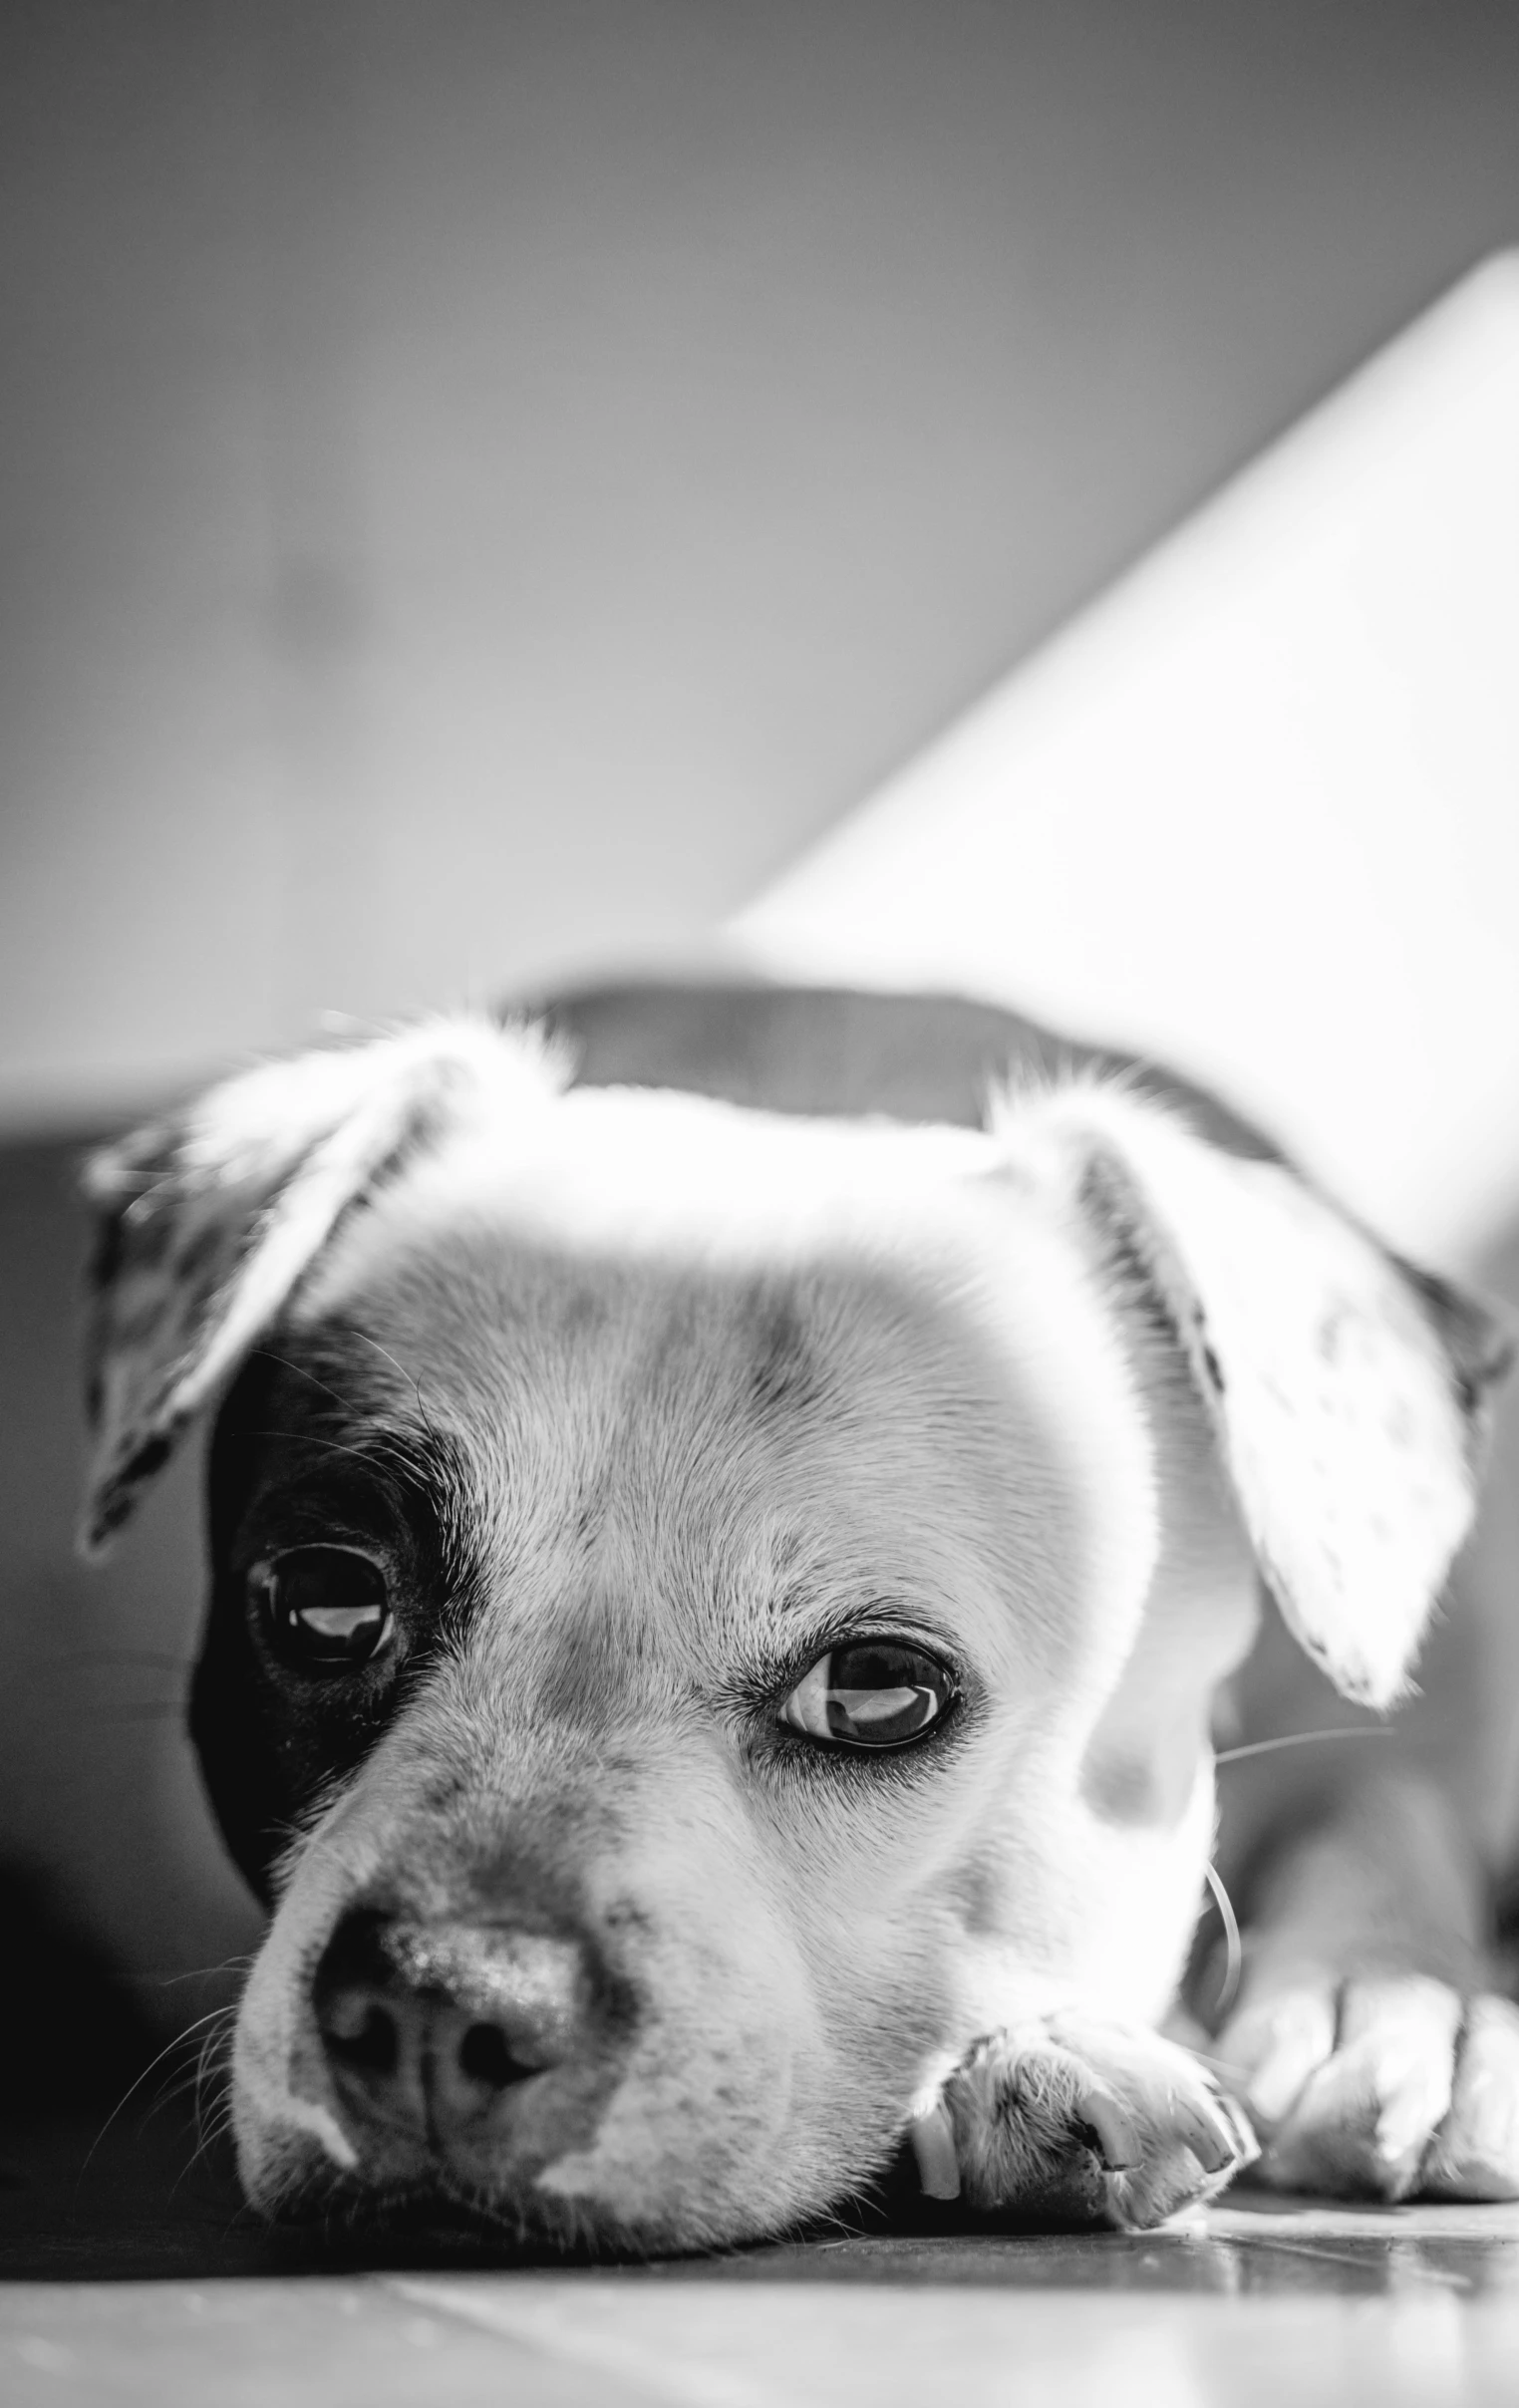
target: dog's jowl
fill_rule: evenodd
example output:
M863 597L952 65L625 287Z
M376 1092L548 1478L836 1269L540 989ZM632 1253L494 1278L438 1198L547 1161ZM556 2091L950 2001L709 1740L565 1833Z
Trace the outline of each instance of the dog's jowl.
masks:
M209 1413L212 1593L193 1700L193 1731L227 1843L273 1913L237 2021L232 2080L240 2165L251 2200L276 2216L450 2205L534 2237L654 2249L768 2235L858 2195L911 2133L928 2187L982 2210L1147 2224L1216 2189L1263 2148L1266 2175L1334 2190L1519 2193L1519 2015L1485 1992L1447 1816L1425 1770L1249 1794L1219 1840L1212 1731L1221 1695L1248 1716L1263 1589L1292 1633L1303 1679L1380 1709L1397 1697L1472 1509L1474 1421L1494 1355L1474 1311L1395 1262L1267 1154L1222 1149L1137 1085L1081 1076L1013 1092L976 1128L766 1111L666 1089L577 1085L571 1060L532 1033L463 1019L250 1072L101 1160L90 1541L102 1544L193 1419ZM1176 2003L1216 1843L1238 1876L1247 1929L1243 1986L1203 2057L1160 2028Z

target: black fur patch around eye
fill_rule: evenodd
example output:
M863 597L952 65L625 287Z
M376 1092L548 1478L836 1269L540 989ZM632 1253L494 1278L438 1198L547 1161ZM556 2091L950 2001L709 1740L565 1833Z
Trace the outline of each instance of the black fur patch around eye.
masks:
M207 1790L231 1853L257 1893L268 1897L271 1871L304 1817L334 1782L358 1769L443 1647L457 1636L473 1610L477 1582L459 1547L461 1470L417 1403L377 1376L360 1343L341 1331L278 1336L247 1364L218 1415L208 1461L212 1590L191 1699L191 1729ZM272 1661L250 1609L247 1578L251 1562L271 1550L324 1538L373 1547L392 1569L398 1644L387 1663L348 1679L305 1681Z

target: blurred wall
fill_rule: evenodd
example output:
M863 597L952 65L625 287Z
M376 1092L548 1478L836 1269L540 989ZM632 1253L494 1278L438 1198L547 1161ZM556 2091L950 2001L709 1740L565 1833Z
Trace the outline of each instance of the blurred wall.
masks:
M4 611L0 642L0 1113L23 1122L142 1096L235 1052L301 1036L323 1010L368 1016L518 982L553 966L691 941L1477 254L1519 229L1519 10L1479 0L11 0L0 16L6 283L0 397Z
M367 1017L701 938L718 918L1479 254L1519 234L1519 12L1498 0L10 0L0 14L0 1120L17 1135L0 1177L0 1588L9 1663L0 1691L0 1850L43 1865L169 2012L195 1998L177 1976L244 1944L251 1927L200 1812L175 1715L196 1608L194 1465L179 1469L104 1576L72 1562L72 1132L333 1011Z

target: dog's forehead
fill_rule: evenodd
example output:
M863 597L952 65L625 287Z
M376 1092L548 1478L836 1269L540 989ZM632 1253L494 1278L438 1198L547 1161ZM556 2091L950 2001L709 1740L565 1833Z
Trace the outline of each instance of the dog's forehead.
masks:
M496 1576L527 1563L544 1593L621 1582L692 1584L711 1606L727 1583L726 1611L850 1580L918 1593L965 1587L973 1558L984 1574L1006 1540L1009 1493L1025 1478L1054 1490L1056 1442L1040 1404L1020 1389L1018 1360L990 1335L984 1264L992 1143L974 1133L781 1120L689 1098L609 1093L571 1097L532 1128L475 1129L429 1154L349 1226L301 1304L298 1323L351 1330L367 1357L365 1387L394 1385L393 1408L440 1421L469 1472L471 1517Z
M962 1289L986 1243L995 1143L980 1132L766 1115L697 1097L616 1090L575 1090L538 1113L456 1128L415 1161L344 1227L297 1303L296 1320L398 1314L428 1350L440 1345L451 1369L542 1376L547 1364L522 1355L529 1332L564 1354L595 1354L604 1376L618 1342L721 1353L724 1329L769 1354L805 1312L840 1342L876 1320L898 1321L911 1300ZM853 1299L829 1313L827 1298Z
M803 1495L847 1466L855 1494L922 1471L924 1430L957 1427L960 1452L997 1445L1008 1377L929 1264L877 1258L862 1246L709 1249L706 1259L654 1244L587 1244L585 1232L525 1225L510 1211L493 1217L473 1203L440 1212L430 1196L425 1212L403 1206L366 1232L362 1255L301 1314L329 1348L358 1348L345 1382L397 1420L436 1422L481 1477L480 1510L489 1510L491 1466L500 1465L511 1495L554 1504L579 1525L618 1508L652 1519L656 1501L686 1529L746 1496ZM847 1498L834 1498L834 1521L847 1514Z
M361 1250L366 1229L392 1238L407 1220L456 1223L475 1215L497 1230L552 1235L557 1242L618 1251L679 1249L687 1259L727 1251L760 1257L873 1227L877 1235L941 1209L977 1174L993 1170L1004 1150L986 1131L765 1113L708 1098L663 1091L583 1088L543 1099L534 1111L488 1109L445 1134L412 1164L355 1232Z

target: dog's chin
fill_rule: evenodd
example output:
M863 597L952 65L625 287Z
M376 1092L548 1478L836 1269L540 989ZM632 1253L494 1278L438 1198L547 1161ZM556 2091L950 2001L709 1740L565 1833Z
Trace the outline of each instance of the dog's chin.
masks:
M483 2172L475 2178L417 2153L398 2152L393 2164L339 2166L308 2132L284 2132L261 2149L255 2166L241 2151L243 2187L253 2210L302 2256L330 2260L562 2261L679 2256L763 2243L834 2218L845 2196L854 2208L876 2187L874 2180L794 2186L782 2199L760 2178L750 2188L729 2177L708 2190L699 2177L681 2183L679 2198L661 2199L657 2183L630 2208L625 2175L615 2202L586 2191L563 2192L525 2172Z
M265 2207L266 2220L301 2254L319 2256L323 2262L441 2261L451 2263L553 2262L675 2255L704 2245L655 2219L634 2225L578 2202L563 2201L528 2190L480 2189L460 2183L441 2169L403 2182L373 2184L324 2167Z
M373 2183L324 2165L259 2205L266 2222L297 2255L324 2262L565 2263L684 2256L768 2242L817 2222L825 2209L797 2207L788 2215L750 2216L719 2209L707 2214L688 2205L665 2212L656 2204L632 2218L588 2197L560 2198L538 2189L474 2188L439 2169L402 2182Z

